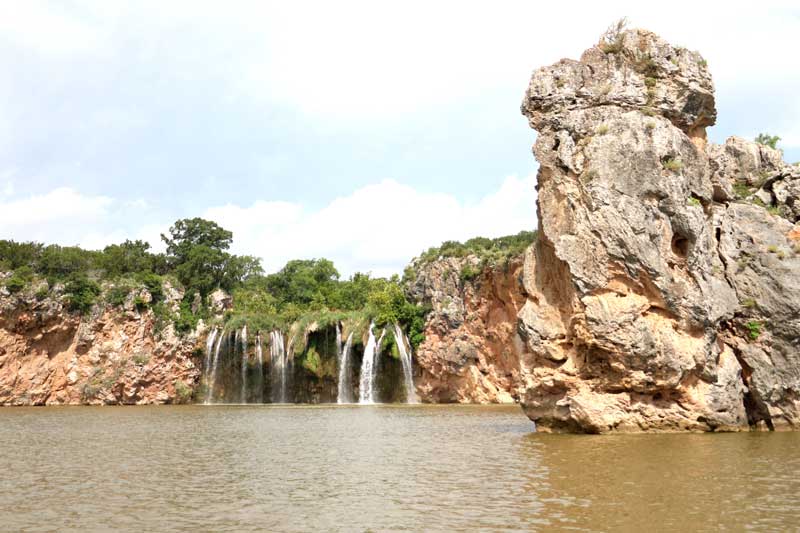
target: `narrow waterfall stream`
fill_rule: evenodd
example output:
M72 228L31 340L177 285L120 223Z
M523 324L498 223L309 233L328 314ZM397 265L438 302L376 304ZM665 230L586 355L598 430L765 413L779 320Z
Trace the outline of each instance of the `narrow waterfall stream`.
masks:
M376 340L373 331L374 323L370 323L368 341L365 347L362 362L360 379L359 384L359 404L375 404L376 396L375 386L377 374L377 361L380 345L384 337L386 331L384 327L380 337Z
M264 367L261 332L258 332L255 341L255 348L258 367L258 377L257 381L258 391L258 403L263 403L264 399Z
M212 356L214 347L214 343L218 333L218 328L214 327L206 341L206 351L205 364L203 368L205 382L207 385L210 375Z
M270 351L271 363L272 393L271 397L272 403L288 403L287 384L288 362L284 342L284 338L282 332L273 330L270 334Z
M240 339L242 348L241 371L241 396L240 394L241 403L247 403L247 376L248 364L247 341L247 327L245 324L242 329Z
M352 403L351 394L350 376L349 365L349 358L352 345L353 335L352 330L349 334L343 346L341 346L341 331L337 323L337 345L339 348L339 368L337 402L339 404Z
M207 385L207 391L205 403L208 404L212 403L213 399L214 386L216 379L219 361L220 349L222 342L225 337L225 332L222 331L217 341L213 360L210 381Z
M407 340L399 325L396 322L393 326L394 328L395 340L403 369L404 382L406 394L406 403L413 404L419 403L416 393L413 381L413 367L410 342L407 349Z

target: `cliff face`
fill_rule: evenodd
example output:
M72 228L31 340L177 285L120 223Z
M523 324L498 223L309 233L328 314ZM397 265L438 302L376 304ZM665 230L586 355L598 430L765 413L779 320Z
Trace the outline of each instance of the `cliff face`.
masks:
M483 268L475 255L458 258L441 258L419 267L414 281L408 285L407 291L412 299L431 307L431 311L426 322L425 339L415 354L419 372L415 382L421 400L428 402L493 403L512 402L519 399L522 391L523 349L516 332L517 315L526 301L521 287L522 257L513 258L500 266ZM467 278L463 272L475 273Z
M199 358L195 354L196 334L177 338L170 324L158 333L157 320L151 310L137 311L133 297L148 299L149 294L132 294L122 309L96 304L91 314L82 318L66 310L56 289L42 299L33 295L34 290L18 295L0 294L0 405L119 404L181 403L190 401L200 375ZM167 304L180 301L180 296L167 291Z
M795 427L800 421L798 394L800 390L800 266L796 204L799 172L783 163L778 151L735 138L718 147L706 143L705 128L715 123L713 85L704 60L698 54L672 46L648 31L611 32L577 61L564 60L534 72L521 109L538 135L533 151L540 164L538 183L539 240L524 262L524 287L528 297L519 315L519 332L533 361L523 399L524 412L543 430L562 431L718 430L760 427Z

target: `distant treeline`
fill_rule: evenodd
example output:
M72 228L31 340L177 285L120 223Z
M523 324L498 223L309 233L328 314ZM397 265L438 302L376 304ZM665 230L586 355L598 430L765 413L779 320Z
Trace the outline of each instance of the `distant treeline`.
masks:
M233 239L233 234L213 222L199 218L178 220L162 238L166 245L166 253L152 253L148 243L136 240L108 246L99 252L79 248L0 239L0 271L14 272L3 284L12 292L18 292L36 280L47 280L47 285L41 284L42 298L54 284L63 283L68 305L77 311L88 312L101 297L109 304L120 306L133 288L146 288L152 296L151 302L137 302L137 306L149 306L165 320L173 321L179 331L190 331L200 318L207 318L207 308L193 305L199 295L201 299L220 287L233 295L233 309L227 312L226 321L243 322L259 328L284 327L304 318L315 317L323 321L348 313L382 325L398 321L408 331L412 344L417 345L421 340L427 309L409 302L404 293L399 277L375 278L367 273L357 273L344 281L329 259L291 260L277 273L265 275L258 258L234 255L228 252ZM420 259L423 263L437 258L475 254L492 264L519 253L535 239L535 232L523 232L518 235L493 239L476 238L463 243L447 242L422 254ZM161 304L164 279L184 288L184 297L178 314L172 314ZM105 291L101 290L101 283L111 287Z

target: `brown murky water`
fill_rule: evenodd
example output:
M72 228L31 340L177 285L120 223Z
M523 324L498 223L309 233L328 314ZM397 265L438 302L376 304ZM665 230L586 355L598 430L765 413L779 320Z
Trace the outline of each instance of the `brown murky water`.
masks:
M0 531L445 531L618 530L641 531L725 530L786 531L800 528L800 434L577 436L537 435L518 407L443 406L305 407L255 406L0 408Z

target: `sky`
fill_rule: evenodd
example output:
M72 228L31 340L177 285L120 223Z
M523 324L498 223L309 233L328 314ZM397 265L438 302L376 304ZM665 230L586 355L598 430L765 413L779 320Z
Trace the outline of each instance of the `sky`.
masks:
M536 135L518 109L532 70L566 57L578 58L616 18L627 16L631 26L650 29L671 42L702 52L714 76L719 119L708 135L716 143L734 134L751 139L761 131L780 135L787 162L800 161L800 6L793 1L657 3L616 1L588 3L429 1L378 2L230 1L0 0L0 226L0 237L97 248L127 239L144 239L161 251L160 235L178 218L202 216L234 232L233 252L259 256L267 273L278 270L288 259L328 257L345 277L357 271L383 275L400 272L412 257L444 240L499 236L535 228L535 162L530 149Z

